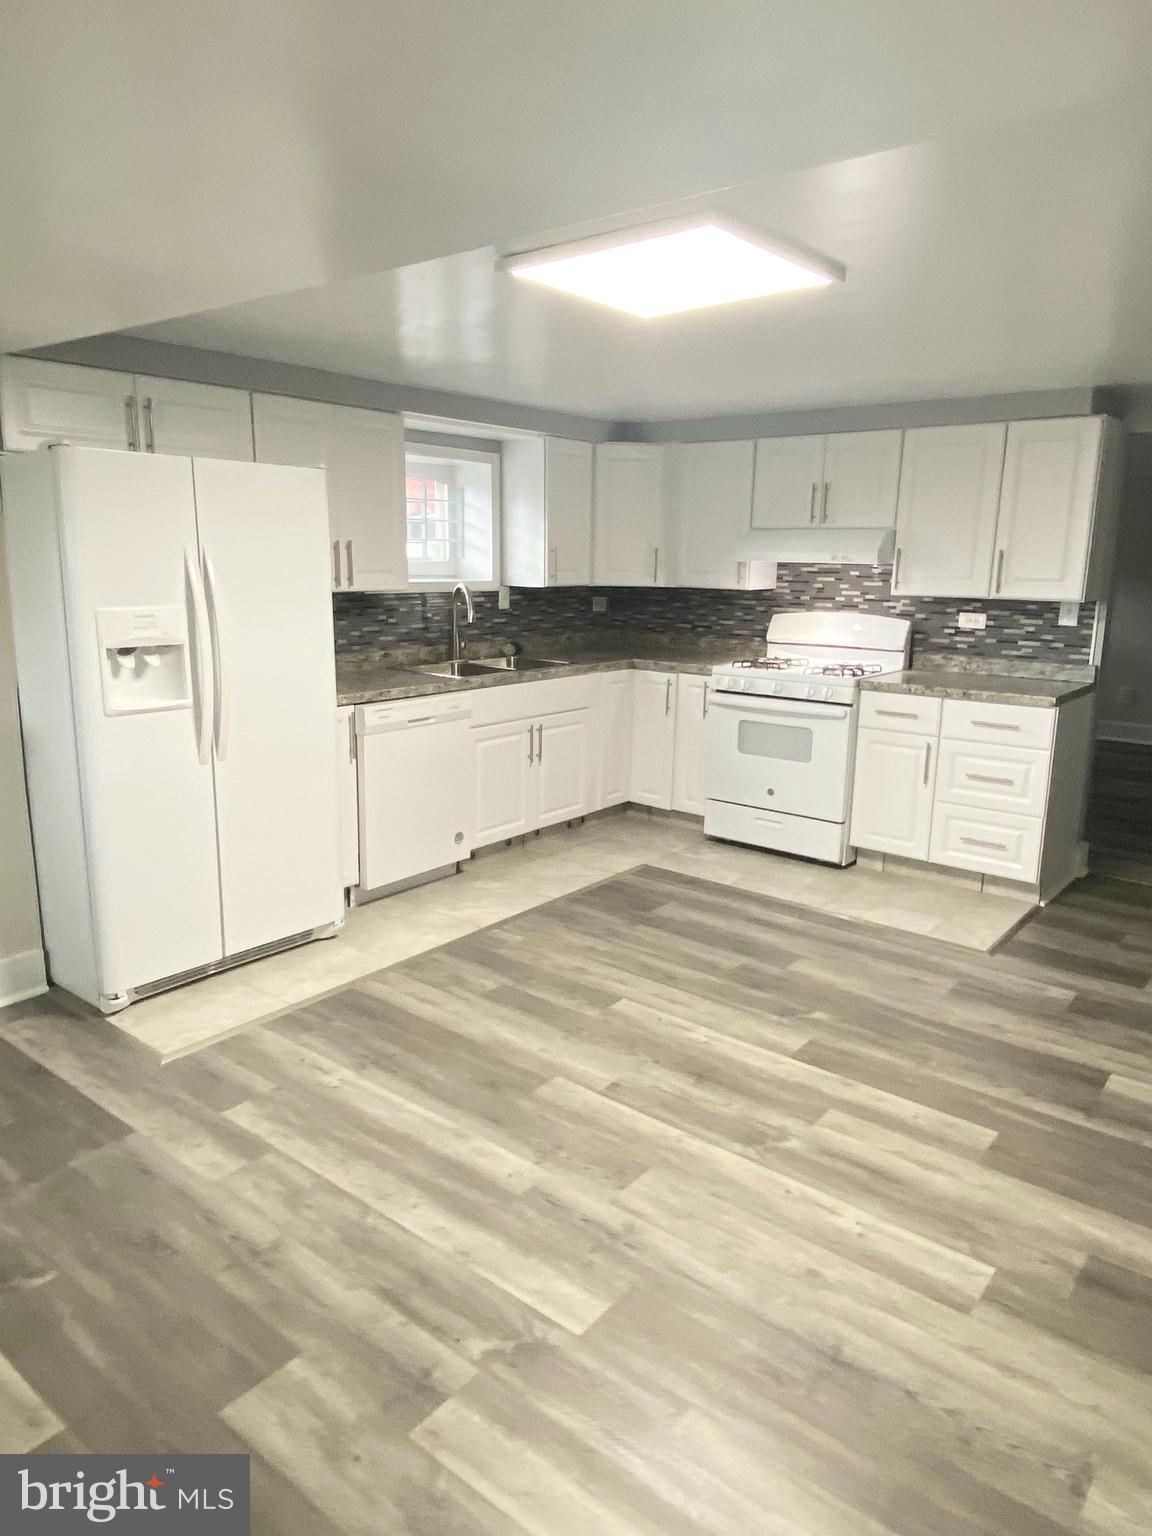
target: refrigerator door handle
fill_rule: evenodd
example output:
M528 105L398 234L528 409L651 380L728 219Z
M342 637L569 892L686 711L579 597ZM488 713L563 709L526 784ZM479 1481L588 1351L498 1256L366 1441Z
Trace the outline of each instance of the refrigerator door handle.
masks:
M230 710L226 687L226 674L223 666L219 616L214 569L210 557L205 553L203 560L205 583L209 615L209 629L212 645L212 669L215 703L215 749L217 761L223 762L227 758Z
M185 550L185 573L192 609L194 643L191 649L194 671L194 682L199 712L195 722L195 729L198 759L201 765L207 765L210 757L213 723L215 712L215 677L208 648L209 642L210 621L202 577L195 551Z

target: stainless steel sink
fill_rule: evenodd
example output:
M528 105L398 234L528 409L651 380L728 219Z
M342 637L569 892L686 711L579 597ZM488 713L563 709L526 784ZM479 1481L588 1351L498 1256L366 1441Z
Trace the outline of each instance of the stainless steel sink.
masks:
M514 655L487 659L473 665L491 670L534 670L566 667L573 663L562 660L538 658L522 655Z
M436 677L453 678L466 677L481 677L490 674L492 669L490 665L469 660L459 660L417 665L407 669Z

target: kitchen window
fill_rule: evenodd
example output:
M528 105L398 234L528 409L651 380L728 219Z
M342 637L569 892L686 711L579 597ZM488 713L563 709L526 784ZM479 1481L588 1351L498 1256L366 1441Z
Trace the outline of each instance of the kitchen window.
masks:
M462 581L477 585L494 584L499 576L499 455L485 451L409 444L406 451L406 554L410 582L434 585Z

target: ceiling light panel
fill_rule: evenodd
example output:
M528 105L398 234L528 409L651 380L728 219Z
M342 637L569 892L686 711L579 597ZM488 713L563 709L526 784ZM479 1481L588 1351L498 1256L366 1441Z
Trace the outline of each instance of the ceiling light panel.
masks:
M768 239L710 214L694 222L658 225L521 253L499 263L516 277L648 319L800 290L825 287L844 278L844 268L827 258Z

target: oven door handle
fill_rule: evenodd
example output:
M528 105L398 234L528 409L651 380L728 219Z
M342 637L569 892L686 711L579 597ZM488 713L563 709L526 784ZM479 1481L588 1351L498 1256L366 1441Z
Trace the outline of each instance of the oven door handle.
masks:
M850 713L848 706L820 705L815 708L789 708L778 700L764 705L745 695L726 695L722 692L714 690L711 695L710 710L717 708L732 710L759 717L769 716L786 721L807 720L833 721L846 719Z

